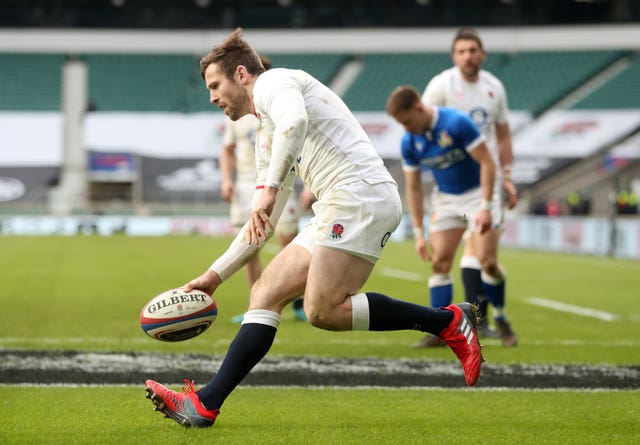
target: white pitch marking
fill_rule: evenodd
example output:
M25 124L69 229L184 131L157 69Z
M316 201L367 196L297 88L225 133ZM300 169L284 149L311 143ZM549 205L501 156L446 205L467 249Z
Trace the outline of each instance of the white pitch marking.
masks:
M610 322L618 320L619 316L611 313L594 309L577 306L546 299L535 297L529 297L524 300L530 304L535 305L564 312L572 313L578 315L595 318Z
M380 270L380 274L387 277L395 278L417 282L427 281L424 274L406 271L397 269L387 268L383 268Z
M640 340L626 340L602 341L575 339L553 340L544 340L520 338L517 344L540 347L610 347L633 348L640 347ZM14 348L26 345L54 345L59 346L83 344L94 344L98 342L90 338L38 338L16 337L0 337L0 348ZM393 346L404 347L405 343L392 339L373 339L369 338L360 340L342 337L341 339L324 340L323 343L339 346ZM230 338L224 338L211 343L211 347L226 346L234 339ZM485 345L501 345L499 340L483 338L480 342ZM109 346L110 344L122 346L121 340L102 341L103 345ZM314 345L318 342L312 341L297 340L299 345ZM148 341L128 341L123 344L148 344Z
M511 387L497 386L487 386L471 388L465 387L431 386L414 386L408 387L404 386L382 386L370 385L348 386L314 385L253 385L237 387L236 391L270 391L274 389L283 390L300 390L319 391L331 390L348 392L359 391L387 391L391 392L406 391L447 392L504 392L547 393L626 393L640 393L640 389L614 388L576 388L572 387L544 388ZM119 384L107 383L101 384L89 383L0 383L0 388L67 388L71 389L78 388L139 388L141 384ZM174 382L167 385L178 386L183 382Z

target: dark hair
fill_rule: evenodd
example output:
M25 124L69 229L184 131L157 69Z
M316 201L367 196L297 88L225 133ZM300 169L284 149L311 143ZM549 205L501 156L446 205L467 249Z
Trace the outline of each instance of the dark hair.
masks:
M246 41L242 39L243 29L239 27L220 44L212 48L211 52L203 57L200 61L200 71L203 78L206 70L210 64L215 63L219 65L220 69L228 78L232 79L236 68L240 65L245 66L248 72L253 75L259 74L266 71L258 55L255 51Z
M414 107L416 104L422 102L418 91L413 86L403 85L394 89L390 95L387 102L386 109L389 114L393 116L397 113L403 111L407 111Z
M262 54L260 54L259 57L261 62L263 66L265 71L266 71L272 68L272 63L270 59L266 56Z
M452 45L452 52L455 45L459 40L471 40L475 41L479 45L480 49L483 49L483 44L481 39L477 31L473 28L465 27L458 30L453 40Z

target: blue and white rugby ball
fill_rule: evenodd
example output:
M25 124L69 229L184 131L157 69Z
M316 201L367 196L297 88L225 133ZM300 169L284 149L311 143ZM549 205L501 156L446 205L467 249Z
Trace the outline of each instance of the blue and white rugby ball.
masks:
M217 315L217 304L211 296L200 290L194 290L187 292L180 288L166 291L152 298L143 308L140 314L140 323L144 332L151 337L158 340L168 342L180 342L198 336L208 329L215 320Z

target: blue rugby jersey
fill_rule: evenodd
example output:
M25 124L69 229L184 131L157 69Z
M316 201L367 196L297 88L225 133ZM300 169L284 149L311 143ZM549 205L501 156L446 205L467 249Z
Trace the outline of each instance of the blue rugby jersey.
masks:
M434 119L431 130L421 134L405 133L401 143L401 148L403 163L403 168L410 170L414 168L428 169L432 171L437 186L440 191L451 194L461 194L469 190L480 186L480 165L470 156L470 152L483 142L484 138L468 115L452 108L442 107L434 107Z

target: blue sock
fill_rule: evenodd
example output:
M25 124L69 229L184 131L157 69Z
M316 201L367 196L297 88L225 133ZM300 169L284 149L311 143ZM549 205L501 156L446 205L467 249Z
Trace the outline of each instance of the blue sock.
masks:
M504 308L505 302L505 284L506 280L503 278L498 280L488 275L483 272L482 275L483 286L486 292L489 301L495 308L500 309Z
M449 274L434 274L429 278L428 282L430 293L431 306L435 308L446 307L452 303L453 293L453 286Z

